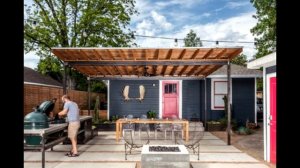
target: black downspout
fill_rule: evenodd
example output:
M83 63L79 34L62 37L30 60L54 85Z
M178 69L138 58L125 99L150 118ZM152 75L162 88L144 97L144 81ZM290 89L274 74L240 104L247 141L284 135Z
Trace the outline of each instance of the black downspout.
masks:
M230 102L231 98L230 96L231 90L230 92L231 86L231 67L230 62L228 59L227 68L227 82L228 80L227 85L227 107L224 108L227 108L228 117L227 130L227 144L230 145L231 145L231 109L230 111L231 100Z
M205 102L204 111L204 127L206 127L207 119L207 90L206 77L204 79L204 94L205 92L204 97L204 104Z

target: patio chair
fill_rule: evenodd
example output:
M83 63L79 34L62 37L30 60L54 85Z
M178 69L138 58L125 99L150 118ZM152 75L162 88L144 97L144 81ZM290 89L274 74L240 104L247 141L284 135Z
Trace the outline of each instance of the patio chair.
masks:
M182 140L183 138L183 131L184 133L182 124L172 124L172 141L174 138L174 133L177 132L181 132ZM179 118L177 116L173 115L172 116L171 118L174 120L178 120Z
M175 136L175 144L185 145L186 148L193 150L193 154L197 154L198 155L198 159L199 161L200 151L200 142L202 139L204 135L204 127L203 127L201 122L197 122L193 124L195 125L191 125L190 127L189 136L189 141L187 142L181 137L183 136L179 136L178 131L177 134ZM196 150L197 148L197 152Z
M133 130L127 129L129 130L124 130L124 136L123 136L125 144L124 143L125 149L125 160L127 160L127 155L132 153L132 150L137 148L141 148L144 144L145 145L149 144L149 133L147 129L141 129L141 133L139 137L136 137L133 132Z
M133 130L133 135L135 132L135 124L131 122L127 122L129 123L124 123L122 129L123 127L122 134L123 135L124 135L124 131L127 130ZM126 118L129 119L133 119L133 115L129 114L129 116L128 114Z
M149 133L148 133L150 137L150 128L149 124L145 123L141 123L139 124L138 125L139 137L141 135L141 131L142 129L146 129ZM140 118L140 120L147 120L147 116L146 115L142 115Z
M172 135L172 125L170 124L155 124L155 139L157 139L157 132L160 131L164 132L165 140L167 136L167 131L171 132Z

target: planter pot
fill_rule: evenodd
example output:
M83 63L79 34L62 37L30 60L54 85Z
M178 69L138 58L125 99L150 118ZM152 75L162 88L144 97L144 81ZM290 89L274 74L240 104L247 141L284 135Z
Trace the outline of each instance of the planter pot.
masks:
M222 126L221 124L215 124L207 123L206 126L207 131L223 131Z

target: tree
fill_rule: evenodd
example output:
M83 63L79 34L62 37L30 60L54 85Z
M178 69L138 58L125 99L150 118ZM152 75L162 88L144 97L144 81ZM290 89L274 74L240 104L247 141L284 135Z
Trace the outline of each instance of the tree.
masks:
M25 4L25 9L27 16L24 26L24 46L25 52L36 51L37 55L41 57L38 67L38 70L44 74L51 73L55 76L62 76L63 69L62 64L51 52L51 47L97 47L101 46L106 47L128 47L132 44L131 29L126 28L129 24L131 16L137 13L134 7L135 0L33 0L33 4L29 6ZM80 77L79 73L70 70L69 75L74 75Z
M246 67L247 59L246 55L242 54L240 54L240 55L234 58L231 62L232 63L238 65L240 65Z
M185 47L199 47L203 46L201 41L199 36L198 38L196 34L193 30L190 30L190 31L187 35L185 39L184 37L184 41Z
M250 1L257 10L255 15L252 16L256 19L258 19L258 21L255 27L254 27L250 30L252 34L256 36L255 39L256 43L255 45L258 51L255 57L259 58L266 55L276 51L276 1L274 0L250 0Z

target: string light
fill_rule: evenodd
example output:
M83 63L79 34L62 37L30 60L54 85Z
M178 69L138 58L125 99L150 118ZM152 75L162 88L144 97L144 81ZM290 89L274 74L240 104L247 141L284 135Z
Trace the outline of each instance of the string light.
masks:
M257 44L257 42L245 41L238 41L222 40L200 40L203 42L211 42L216 43L217 46L220 43L218 42L231 43L250 43ZM133 34L130 36L134 37L138 37L151 38L166 39L170 39L175 41L175 43L179 41L177 40L183 40L185 39L176 38L166 37L154 36L140 35L131 33Z

